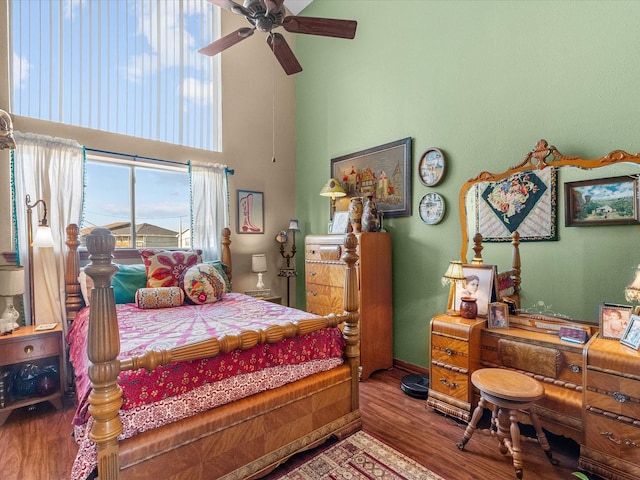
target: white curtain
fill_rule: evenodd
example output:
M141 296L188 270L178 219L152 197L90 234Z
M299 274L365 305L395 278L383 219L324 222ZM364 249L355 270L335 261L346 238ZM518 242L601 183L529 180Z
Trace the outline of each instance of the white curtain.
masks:
M203 260L220 260L222 249L221 242L221 235L222 229L229 226L229 207L227 167L223 165L194 162L189 162L189 169L191 193L191 247L203 250Z
M19 262L29 272L26 195L30 195L31 205L41 199L47 204L47 216L54 242L54 248L33 248L33 268L34 292L29 292L29 281L27 277L25 288L25 313L27 324L60 323L67 333L65 298L66 227L70 222L80 225L83 205L83 189L85 150L76 141L28 133L14 132L17 148L12 154L12 189L15 244ZM32 220L34 232L45 211L40 204L32 209ZM35 297L35 315L31 312L28 298L32 293Z

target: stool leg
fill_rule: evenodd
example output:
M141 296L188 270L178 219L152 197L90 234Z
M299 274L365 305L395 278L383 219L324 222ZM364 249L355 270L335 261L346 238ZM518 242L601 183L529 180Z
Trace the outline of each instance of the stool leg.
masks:
M485 400L481 397L476 408L473 413L471 420L467 426L464 432L463 437L456 445L459 449L459 450L463 451L464 447L471 437L482 415L483 411L485 407Z
M543 431L538 417L536 413L531 409L529 413L531 422L536 432L537 437L540 445L552 465L558 465L559 461L553 458L552 455L551 449L546 436Z
M511 452L517 479L522 479L523 471L522 453L520 445L520 428L518 422L518 411L514 409L509 411L511 445L512 444Z

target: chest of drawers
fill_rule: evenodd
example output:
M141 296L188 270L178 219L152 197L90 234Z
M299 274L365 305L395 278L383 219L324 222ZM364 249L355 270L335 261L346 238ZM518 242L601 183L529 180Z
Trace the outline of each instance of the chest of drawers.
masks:
M617 480L628 480L640 478L640 353L623 345L619 341L596 338L588 345L586 357L586 388L584 394L584 441L581 447L579 463L580 468L605 477Z
M360 336L361 340L360 353L360 379L365 380L376 370L392 368L393 364L392 274L391 263L391 237L390 233L369 232L356 234L358 241L357 253L360 257L357 263L360 301ZM346 266L341 260L344 239L343 235L312 235L305 238L305 269L306 311L323 316L332 313L339 314L343 312L344 270Z

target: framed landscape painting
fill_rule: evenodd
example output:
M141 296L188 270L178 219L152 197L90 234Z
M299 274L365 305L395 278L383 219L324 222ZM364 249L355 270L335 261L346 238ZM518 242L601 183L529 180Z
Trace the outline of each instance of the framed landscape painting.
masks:
M615 177L565 183L565 226L623 225L639 223L638 211L637 178L630 176Z

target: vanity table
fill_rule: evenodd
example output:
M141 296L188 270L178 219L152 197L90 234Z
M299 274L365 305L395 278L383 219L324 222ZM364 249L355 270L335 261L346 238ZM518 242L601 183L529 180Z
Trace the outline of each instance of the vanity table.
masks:
M522 288L529 292L536 286L527 284L527 275L521 275L519 244L517 232L512 242L513 254L510 270L498 274L497 299L501 301L508 299L519 308L518 315L510 315L509 328L488 328L485 319L466 320L444 314L434 316L431 322L431 352L429 406L448 415L467 421L479 398L479 393L470 382L471 375L476 369L490 367L518 371L539 380L545 386L545 397L534 406L543 427L553 433L574 439L580 446L579 467L584 470L612 480L634 480L640 478L640 352L621 344L618 340L600 338L597 321L585 322L523 311L520 298L521 276L525 279ZM515 174L548 168L575 167L581 170L591 170L609 166L633 165L636 173L624 173L637 178L640 155L616 150L601 158L587 159L564 155L541 139L521 163L498 174L483 172L463 185L460 191L459 202L462 237L461 261L467 265L467 251L472 233L468 229L473 223L468 221L469 193L477 184L502 181ZM577 327L586 331L588 339L584 344L560 340L559 330L563 326ZM475 253L469 264L483 265L482 237L476 233L472 246ZM566 292L567 285L554 276L553 283L568 298L581 298ZM627 279L615 279L623 290ZM528 424L528 416L522 415L520 421ZM633 265L639 258L632 258L628 260Z

